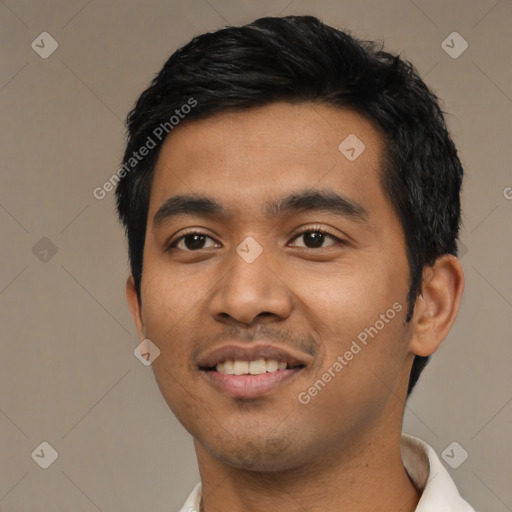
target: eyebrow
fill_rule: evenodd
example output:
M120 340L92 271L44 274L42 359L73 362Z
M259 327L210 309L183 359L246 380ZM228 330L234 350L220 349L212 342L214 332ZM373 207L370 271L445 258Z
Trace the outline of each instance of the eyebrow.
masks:
M275 217L306 212L315 212L322 211L332 213L357 222L369 223L369 213L362 205L347 197L330 190L307 189L292 194L276 201L267 201L264 208L264 212L267 217ZM158 227L163 223L179 216L188 215L193 215L219 219L225 221L232 217L232 213L213 198L194 194L181 194L169 198L163 202L153 218L153 226Z

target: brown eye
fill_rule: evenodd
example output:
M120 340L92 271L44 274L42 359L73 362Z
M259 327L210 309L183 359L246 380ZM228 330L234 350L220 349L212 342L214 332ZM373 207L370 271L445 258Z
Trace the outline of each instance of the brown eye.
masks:
M304 247L311 249L323 248L323 245L326 239L326 237L342 243L342 240L336 237L332 234L325 230L316 228L309 228L298 233L294 237L294 239L302 237L304 242Z
M193 252L197 250L205 248L204 245L206 239L214 240L212 238L204 233L198 232L190 232L184 234L169 244L166 251L176 248L180 250L184 250L188 252ZM181 248L177 245L183 241Z

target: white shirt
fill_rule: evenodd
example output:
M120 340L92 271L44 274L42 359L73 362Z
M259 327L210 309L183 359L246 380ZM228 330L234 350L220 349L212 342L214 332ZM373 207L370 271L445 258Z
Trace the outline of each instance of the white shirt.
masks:
M403 464L409 476L415 485L422 493L415 512L476 512L473 508L461 497L451 477L439 459L433 448L418 438L402 433L401 442L401 451ZM180 512L199 512L201 498L202 486L199 482L186 501Z

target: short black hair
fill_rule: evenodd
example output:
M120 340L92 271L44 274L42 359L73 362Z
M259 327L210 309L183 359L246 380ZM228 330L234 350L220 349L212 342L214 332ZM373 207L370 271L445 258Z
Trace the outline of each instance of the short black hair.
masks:
M174 52L148 87L141 95L126 121L128 138L116 194L119 218L126 230L131 271L139 299L143 264L143 253L151 185L155 166L162 143L176 125L207 118L219 113L238 112L279 101L320 103L354 111L372 122L385 142L381 183L403 226L410 272L410 284L406 322L410 321L417 296L421 292L423 268L445 254L456 255L460 224L460 193L463 171L455 146L448 132L438 98L425 84L412 64L399 56L383 51L383 45L373 41L358 40L347 32L329 26L312 16L287 16L283 17L264 17L241 27L230 26L194 37L189 43ZM411 392L430 357L415 356L410 375L407 397ZM152 148L144 158L135 159L133 154L145 145Z

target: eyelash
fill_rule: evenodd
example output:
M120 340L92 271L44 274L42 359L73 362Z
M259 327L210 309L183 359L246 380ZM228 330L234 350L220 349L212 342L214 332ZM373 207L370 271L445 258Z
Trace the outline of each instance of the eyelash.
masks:
M328 235L338 242L343 244L345 242L339 238L329 231L323 228L316 226L309 226L297 232L293 235L292 240L294 240L307 233L319 233L324 235ZM192 235L203 235L208 237L212 239L214 238L203 232L197 230L191 229L190 231L186 231L179 237L169 243L166 248L166 252L168 252L172 249L183 239L187 236ZM201 250L199 249L195 251L185 250L185 252L197 252ZM306 247L306 249L312 249Z

